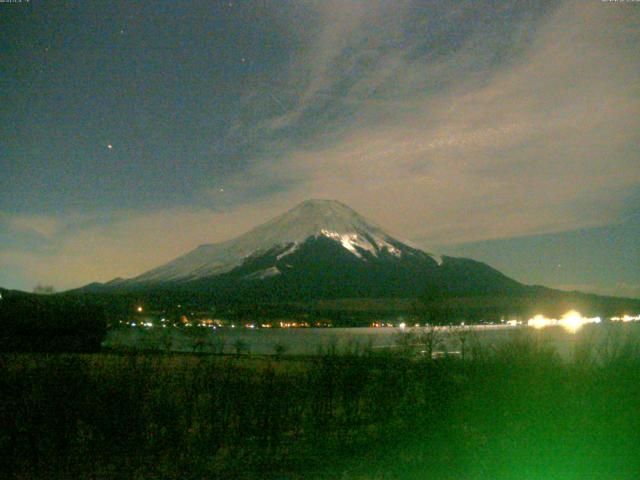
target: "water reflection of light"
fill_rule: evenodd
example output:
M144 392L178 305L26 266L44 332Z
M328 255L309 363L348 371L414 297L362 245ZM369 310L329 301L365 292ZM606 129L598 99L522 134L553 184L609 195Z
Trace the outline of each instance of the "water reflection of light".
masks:
M537 315L527 321L527 325L534 328L539 329L555 325L563 327L567 332L574 333L584 325L591 323L600 323L601 321L600 317L583 317L579 312L572 310L567 312L559 319L547 318L542 315Z

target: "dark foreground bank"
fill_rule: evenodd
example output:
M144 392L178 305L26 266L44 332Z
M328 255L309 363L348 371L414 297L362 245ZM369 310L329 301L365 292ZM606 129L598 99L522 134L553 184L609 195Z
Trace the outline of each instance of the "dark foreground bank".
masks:
M524 335L493 350L476 351L473 358L418 359L408 354L365 351L357 355L330 354L305 360L186 355L44 354L3 354L0 358L0 466L3 478L44 479L82 478L199 479L205 478L480 479L638 479L640 470L640 354L636 345L628 343L577 351L574 361L564 362L543 343Z

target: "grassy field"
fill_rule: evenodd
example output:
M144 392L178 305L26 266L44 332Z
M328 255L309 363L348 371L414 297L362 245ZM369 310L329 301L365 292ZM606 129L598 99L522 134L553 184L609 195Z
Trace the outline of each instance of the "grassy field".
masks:
M100 478L179 479L223 478L453 479L640 479L640 353L636 343L624 342L597 349L579 348L571 361L562 360L547 343L524 333L495 348L484 348L465 359L415 357L412 348L400 348L391 353L364 349L354 354L331 352L312 357L273 357L149 354L3 354L0 358L0 464L3 478L37 479Z

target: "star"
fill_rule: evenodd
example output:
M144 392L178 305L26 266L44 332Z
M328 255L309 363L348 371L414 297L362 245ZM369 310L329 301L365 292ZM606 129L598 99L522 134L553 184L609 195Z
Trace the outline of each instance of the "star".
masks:
M113 146L112 144L108 144L107 147L107 148L111 150L112 148L113 150Z
M243 63L247 62L246 61L246 60L243 56L241 59L242 64Z

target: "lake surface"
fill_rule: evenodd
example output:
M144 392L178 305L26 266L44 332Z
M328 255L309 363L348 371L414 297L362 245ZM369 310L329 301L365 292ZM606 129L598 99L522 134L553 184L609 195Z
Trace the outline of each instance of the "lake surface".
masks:
M280 351L288 355L310 355L330 351L341 353L350 352L361 352L367 349L397 349L407 336L427 332L424 327L408 328L308 328L274 329L226 328L213 329L200 327L179 329L171 327L155 328L124 328L110 331L103 345L110 348L156 349L183 352L197 351L234 353L239 348L243 353L270 354ZM437 345L434 349L437 355L458 355L463 351L469 353L477 346L492 348L523 335L528 336L555 350L564 358L572 358L576 351L588 346L595 350L617 348L628 342L640 343L640 323L604 323L596 325L587 325L572 333L558 327L547 327L539 330L524 326L493 325L460 327L438 327L435 331Z

